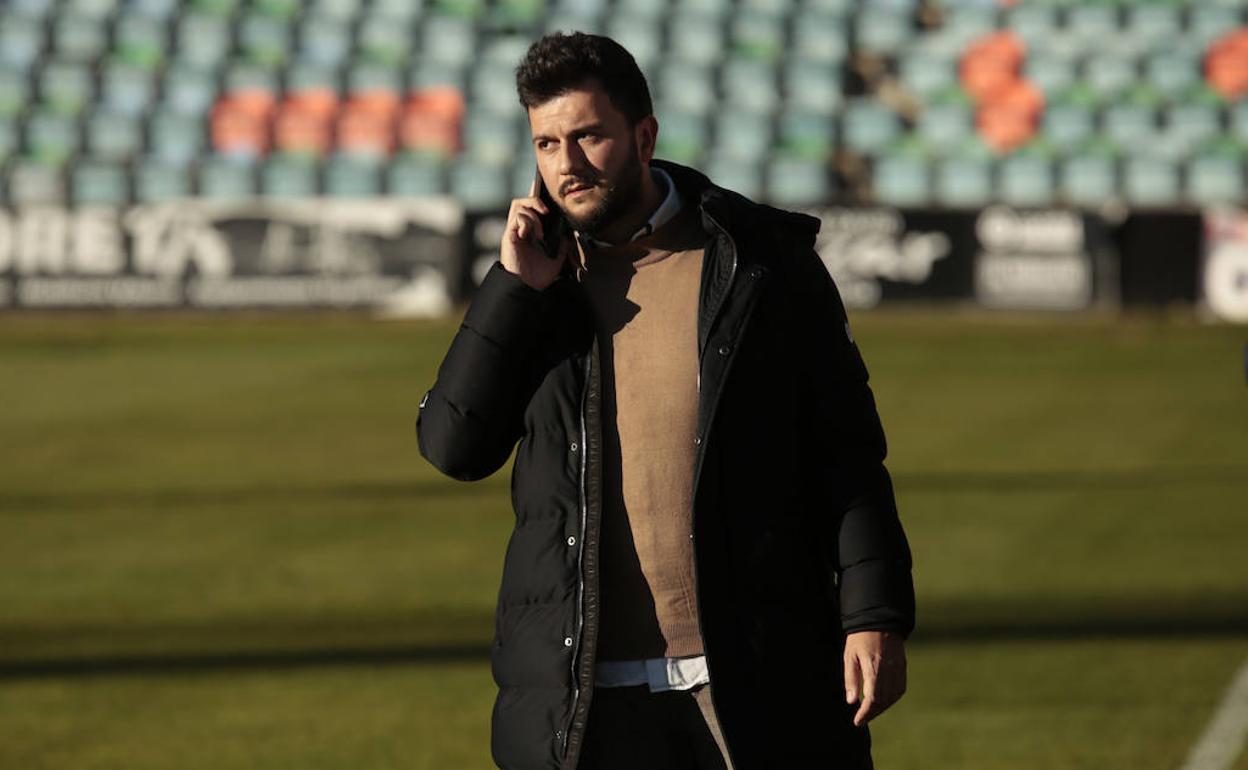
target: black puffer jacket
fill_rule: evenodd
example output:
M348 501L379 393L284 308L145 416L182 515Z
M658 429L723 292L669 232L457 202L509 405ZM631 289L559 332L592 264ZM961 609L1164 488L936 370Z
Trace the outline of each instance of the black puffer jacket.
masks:
M869 731L851 724L856 706L844 704L841 655L846 631L887 628L908 636L915 622L910 552L884 465L885 441L862 360L849 332L841 299L813 247L818 219L753 203L684 166L655 160L673 178L687 204L699 205L708 235L698 308L700 379L698 429L688 440L695 455L694 528L698 604L715 707L736 769L870 767ZM497 765L508 770L575 769L590 705L598 624L597 554L601 491L600 366L592 316L575 278L567 270L545 290L534 290L496 262L486 274L421 406L416 424L420 451L437 469L459 480L477 480L498 471L516 447L511 487L516 520L505 558L491 661L499 692L493 712L492 753Z

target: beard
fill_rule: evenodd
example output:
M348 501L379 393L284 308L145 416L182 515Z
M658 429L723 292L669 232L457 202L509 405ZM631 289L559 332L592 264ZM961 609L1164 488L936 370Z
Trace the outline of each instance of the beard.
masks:
M640 195L643 171L636 142L630 140L629 155L615 180L608 184L604 184L601 178L592 182L595 186L602 190L601 198L594 208L582 215L576 215L561 206L564 215L573 229L587 234L593 237L616 221L636 203ZM586 180L579 184L591 182Z

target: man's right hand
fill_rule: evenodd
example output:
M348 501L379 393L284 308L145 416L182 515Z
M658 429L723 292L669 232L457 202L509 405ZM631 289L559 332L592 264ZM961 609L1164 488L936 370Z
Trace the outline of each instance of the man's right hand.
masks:
M546 288L555 280L573 245L571 237L562 239L560 253L554 258L548 256L541 242L545 236L542 226L541 217L549 213L549 207L538 195L538 183L536 177L527 196L512 201L501 246L500 262L505 269L519 276L525 283L539 290Z

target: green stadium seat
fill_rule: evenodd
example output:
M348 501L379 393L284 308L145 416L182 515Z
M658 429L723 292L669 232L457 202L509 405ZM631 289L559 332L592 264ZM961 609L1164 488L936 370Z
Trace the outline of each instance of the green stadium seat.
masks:
M1130 157L1124 160L1122 193L1128 203L1145 206L1168 206L1179 202L1181 198L1180 181L1177 166L1168 160L1149 157Z
M432 0L433 5L432 10L434 14L449 17L456 17L474 21L483 16L486 9L486 0Z
M188 6L191 11L200 14L222 18L226 18L234 14L243 0L189 0Z
M848 15L857 5L859 0L801 0L801 9L811 13L838 15Z
M378 160L352 155L336 155L327 162L325 170L325 191L328 196L343 198L356 198L377 196L381 193L382 165Z
M397 24L401 22L405 24L423 16L425 11L424 4L421 0L373 0L366 10L369 20L380 19L387 19Z
M297 47L297 55L300 61L326 67L335 67L343 65L350 58L351 48L350 28L337 18L327 15L306 16L301 22L299 28L299 43Z
M925 159L912 155L899 154L880 157L875 160L872 175L873 192L875 200L880 203L902 207L927 205L931 199L931 171Z
M1243 147L1248 147L1248 101L1242 100L1229 108L1230 135L1238 141Z
M1243 23L1242 9L1212 4L1198 3L1188 9L1188 33L1196 44L1203 46L1207 45Z
M952 58L921 49L913 49L901 54L898 59L898 71L900 82L913 94L925 101L935 94L958 86L957 61Z
M998 165L998 197L1006 203L1017 206L1047 206L1053 203L1056 193L1053 165L1046 157L1023 154L1004 158Z
M142 126L138 119L130 115L112 112L95 111L86 120L86 147L92 157L111 162L126 161L138 154L142 148L143 140Z
M94 78L88 65L63 61L55 61L45 64L38 77L40 97L43 104L57 112L68 115L79 115L93 99Z
M914 34L912 20L907 16L890 9L881 8L871 5L863 5L854 20L854 38L857 49L874 53L893 54L901 50Z
M1048 97L1059 93L1076 81L1076 70L1073 61L1066 57L1048 54L1044 51L1028 52L1024 61L1023 68L1024 77L1038 88Z
M972 157L950 157L936 162L934 180L934 200L941 205L951 207L976 207L985 205L993 199L991 164L987 159Z
M5 68L0 68L0 118L11 118L18 115L25 109L31 98L31 88L29 79L23 71Z
M1181 103L1169 106L1164 114L1165 130L1170 134L1180 136L1193 147L1221 134L1221 118L1219 109L1213 105L1200 103Z
M301 6L300 0L253 0L251 8L262 14L281 19L291 19L299 13Z
M448 188L446 165L432 158L402 157L388 164L385 169L387 188L390 195L398 197L422 197L444 195Z
M1189 202L1198 205L1241 205L1248 193L1245 184L1243 163L1223 157L1211 156L1191 158L1186 165L1185 174L1186 179L1185 196Z
M1145 74L1148 82L1165 95L1174 97L1203 81L1201 57L1181 51L1161 51L1148 57L1145 63Z
M637 16L660 21L668 17L672 12L671 2L667 0L630 0L625 11L625 4L616 4L612 12L616 14L624 12L631 16Z
M813 12L799 12L794 18L792 24L792 39L790 47L790 61L803 60L822 63L829 66L838 66L847 59L849 52L849 40L848 23L843 16L834 14Z
M451 193L468 211L488 211L505 209L510 199L510 184L508 168L495 164L480 163L467 158L459 158L451 164L449 177Z
M467 92L468 74L468 68L464 65L426 62L422 60L409 72L408 79L411 91L442 86L450 86L462 92Z
M185 64L178 64L165 71L162 84L163 104L172 111L188 115L201 116L205 115L216 99L217 89L215 78L210 71L204 70Z
M602 16L589 16L575 15L568 13L553 13L548 16L544 31L548 33L557 31L567 33L574 31L580 31L591 34L602 34L604 29L604 22Z
M1065 28L1067 36L1078 38L1088 44L1090 50L1095 50L1098 44L1117 36L1121 26L1118 6L1106 3L1081 3L1068 7Z
M34 20L44 20L51 15L57 4L56 0L11 0L5 4L8 12L18 16Z
M113 111L136 116L145 113L154 101L155 90L152 73L125 63L114 62L105 66L101 75L101 102L104 107Z
M484 61L513 69L524 56L532 42L532 37L522 34L494 33L486 40L480 52L480 61Z
M213 156L204 160L200 165L198 177L198 192L201 197L212 200L233 200L248 199L256 196L256 179L254 166L234 159Z
M719 19L726 17L730 12L734 12L736 8L732 0L673 0L671 7L674 14L692 14L697 17Z
M1028 57L1040 52L1047 41L1059 34L1060 24L1057 7L1029 2L1024 2L1016 5L1009 10L1004 19L1004 27L1013 31L1028 45Z
M13 164L8 174L8 202L19 206L35 204L59 204L66 201L64 167L60 165L49 165L38 161L20 160Z
M90 160L75 164L71 172L71 201L77 205L110 205L119 206L130 201L129 179L125 167L121 164L98 160Z
M462 129L465 156L481 163L494 164L510 164L516 155L522 148L520 125L517 113L506 115L479 110L470 110L465 118Z
M756 200L764 195L764 185L762 169L758 160L750 160L737 157L724 157L713 155L706 161L707 174L719 185Z
M412 53L411 42L411 33L406 25L389 16L373 16L363 21L360 26L358 36L358 57L364 61L392 66L406 65Z
M656 114L659 124L656 152L658 157L688 164L696 164L707 146L709 133L707 119L703 113L686 111L682 102L678 100L670 104L656 104Z
M825 63L803 59L795 59L784 63L782 73L782 89L786 107L799 110L827 114L833 114L842 108L844 99L839 66L829 66Z
M1182 32L1183 25L1179 6L1158 2L1133 4L1126 7L1127 19L1125 31L1147 41L1149 46L1156 46L1174 38Z
M5 13L0 19L0 65L12 70L27 72L39 58L43 45L44 34L39 20Z
M731 33L732 47L735 55L767 62L775 62L783 56L785 42L784 17L764 11L755 10L737 14L732 21Z
M740 0L738 9L748 14L759 14L778 19L784 19L791 16L799 4L797 0Z
M667 51L669 58L701 65L715 65L724 57L726 50L724 33L719 23L713 18L689 16L678 16L671 19L668 25L669 45Z
M967 104L929 104L916 119L915 133L922 143L937 154L946 154L954 151L975 134L973 111Z
M149 125L149 145L151 158L163 165L183 166L193 162L205 149L205 131L203 121L197 116L170 110L159 110L151 117Z
M720 75L724 97L722 103L754 112L772 114L779 106L778 75L775 66L769 62L747 59L731 58L721 64Z
M327 89L337 92L341 90L341 79L336 68L307 62L297 61L287 67L285 77L285 89L287 93L297 93L302 91Z
M103 24L94 19L70 15L58 14L53 22L53 54L56 58L64 61L85 62L92 62L104 53L107 43L107 31Z
M1114 54L1099 54L1089 58L1085 66L1084 82L1102 99L1111 99L1124 91L1138 80L1134 62Z
M717 158L759 162L767 156L773 144L772 126L769 118L756 112L728 109L717 112L714 118L715 139L712 151Z
M1155 139L1158 130L1156 113L1152 108L1135 104L1125 103L1111 105L1103 112L1103 133L1114 142L1127 148L1144 148Z
M996 11L993 7L969 3L950 3L945 6L942 34L965 45L976 38L993 32L997 27Z
M239 24L239 46L242 56L248 61L261 66L277 66L283 64L291 55L291 29L286 20L259 13L252 12L242 18Z
M471 90L471 101L474 106L495 113L506 115L519 114L521 109L516 92L514 66L489 63L477 66L472 73Z
M704 113L711 111L717 106L718 100L712 71L709 67L681 62L669 62L663 66L659 73L656 92L656 97L664 101L682 104L686 110Z
M521 30L532 28L542 20L546 9L544 0L496 0L489 16L490 25L496 29Z
M617 41L631 53L642 70L648 72L651 66L661 61L663 52L661 47L662 29L660 22L644 16L629 14L622 14L617 12L608 19L605 27L607 35Z
M187 198L191 195L191 177L186 166L165 164L155 160L145 160L135 165L134 173L134 199L142 204Z
M476 28L470 20L445 16L434 15L426 18L421 34L421 56L428 60L444 63L466 63L474 60L478 45Z
M275 155L260 166L260 189L262 196L270 198L308 198L318 196L318 170L316 161L300 157Z
M766 200L772 204L782 207L792 207L813 206L824 204L832 200L835 190L830 172L826 166L805 161L781 157L772 159L765 168L765 185L767 192Z
M228 52L231 44L229 22L222 18L195 13L182 16L177 23L175 51L178 62L205 70L214 70L220 67Z
M136 68L148 71L156 70L163 63L166 53L164 20L151 16L131 15L124 16L118 20L114 30L113 56L119 61Z
M117 12L119 4L119 0L63 0L58 12L62 15L86 20L99 24L103 23Z
M371 63L362 63L351 66L346 75L346 87L348 93L373 92L380 91L401 94L403 87L403 77L400 70L390 65Z
M1042 128L1043 134L1055 148L1062 152L1072 151L1095 133L1095 118L1093 110L1082 105L1066 103L1054 105L1046 110L1042 118Z
M778 140L776 152L780 155L822 163L828 161L834 153L836 136L834 122L831 117L823 113L796 109L785 109L779 116Z

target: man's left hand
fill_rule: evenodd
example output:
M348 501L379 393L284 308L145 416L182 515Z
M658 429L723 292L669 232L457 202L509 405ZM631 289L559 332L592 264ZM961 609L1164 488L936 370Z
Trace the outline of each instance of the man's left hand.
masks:
M847 634L844 652L844 677L846 702L851 704L861 699L861 704L853 719L854 726L861 726L888 708L900 699L906 688L906 663L903 639L895 632L867 630Z

